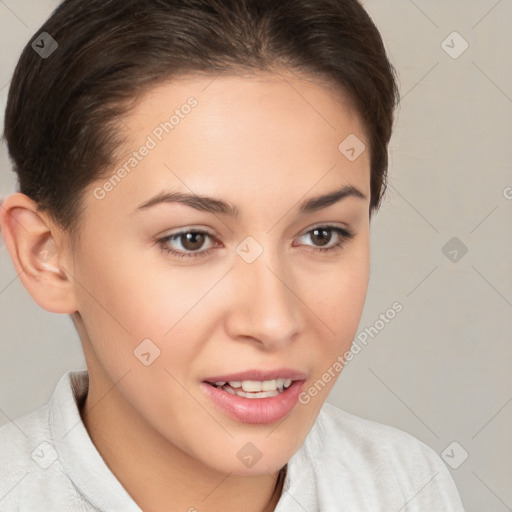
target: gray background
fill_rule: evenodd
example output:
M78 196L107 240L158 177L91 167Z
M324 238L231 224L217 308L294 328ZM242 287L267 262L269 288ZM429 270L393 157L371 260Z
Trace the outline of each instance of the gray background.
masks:
M364 4L382 33L389 55L399 74L402 100L390 149L390 182L386 200L372 223L372 265L369 291L359 333L370 327L398 300L404 309L374 335L343 371L328 401L355 414L405 430L434 448L448 462L467 512L512 510L512 351L510 345L512 325L512 221L512 192L511 151L512 117L512 38L511 34L512 0L429 0L366 0ZM79 340L69 317L43 311L31 298L19 280L6 250L0 241L0 425L46 404L59 377L67 370L85 368ZM0 107L2 124L10 77L23 47L59 2L52 0L0 0ZM0 199L15 191L15 181L4 146L0 147ZM463 40L451 35L455 30L470 45L462 55ZM462 460L466 451L470 456L456 469L451 469ZM455 236L455 247L442 248Z

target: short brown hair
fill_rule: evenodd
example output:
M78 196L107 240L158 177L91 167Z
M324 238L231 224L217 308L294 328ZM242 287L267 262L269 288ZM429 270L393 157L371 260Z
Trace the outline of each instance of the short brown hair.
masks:
M104 176L114 162L115 149L123 142L115 123L128 112L135 99L152 86L183 74L224 72L233 74L284 68L319 77L337 85L350 99L363 121L370 139L371 163L371 187L370 214L379 207L386 185L388 158L387 150L399 95L393 66L388 60L380 34L371 19L358 0L64 0L26 45L17 64L10 86L6 110L4 135L19 183L19 191L33 199L41 210L46 210L57 223L74 237L79 224L84 188ZM48 32L59 46L48 58L42 59L30 45L41 32Z

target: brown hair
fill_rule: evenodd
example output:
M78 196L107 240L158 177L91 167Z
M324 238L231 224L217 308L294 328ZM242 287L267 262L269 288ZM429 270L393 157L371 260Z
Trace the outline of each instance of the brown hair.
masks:
M152 86L184 74L225 72L235 74L286 68L326 80L347 94L362 119L370 139L371 163L371 187L370 214L379 207L386 185L388 158L387 150L399 95L393 66L389 61L379 32L358 0L64 0L26 45L17 64L10 86L6 110L4 135L19 183L19 191L30 197L75 239L79 223L84 188L104 177L114 163L115 151L123 141L118 123L139 97ZM46 58L41 58L31 44L43 31L57 41L58 48Z

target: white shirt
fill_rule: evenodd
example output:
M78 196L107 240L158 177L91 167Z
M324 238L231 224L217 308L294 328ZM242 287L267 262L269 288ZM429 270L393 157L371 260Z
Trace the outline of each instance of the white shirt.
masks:
M445 464L432 449L410 435L397 429L352 415L326 402L303 444L289 461L282 495L274 512L464 512L456 487ZM142 512L105 463L85 429L78 408L85 398L88 390L88 372L84 370L66 372L59 380L48 403L39 409L0 427L0 512Z

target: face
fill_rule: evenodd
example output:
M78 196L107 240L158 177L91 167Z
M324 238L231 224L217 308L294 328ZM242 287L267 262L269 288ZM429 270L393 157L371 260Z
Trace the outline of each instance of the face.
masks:
M369 144L357 112L326 86L293 76L259 75L255 77L189 78L160 85L146 94L123 122L129 135L118 163L106 179L96 182L86 191L80 248L75 252L71 271L75 279L81 338L93 387L95 382L116 383L119 396L154 435L210 468L241 475L272 473L284 465L302 444L339 373L335 363L351 346L362 312L369 278L369 236L370 156L359 144ZM313 201L341 191L335 199ZM353 151L341 144L349 136ZM151 200L168 194L166 201Z

